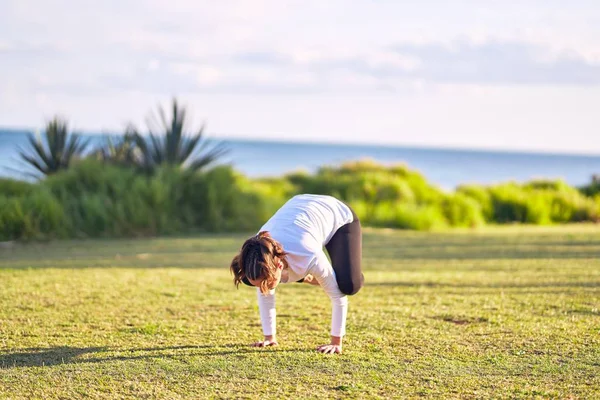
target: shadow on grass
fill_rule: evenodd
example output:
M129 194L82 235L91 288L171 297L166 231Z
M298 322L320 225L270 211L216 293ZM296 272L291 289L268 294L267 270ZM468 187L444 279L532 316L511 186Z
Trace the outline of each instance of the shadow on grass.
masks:
M183 262L174 254L165 259L153 260L154 255L162 256L154 253L145 258L141 259L135 256L128 256L117 259L112 255L98 256L97 258L78 255L66 257L62 255L56 258L48 257L44 258L38 255L19 255L12 259L8 256L0 262L0 268L8 270L39 269L49 268L62 269L110 268L137 268L141 269L164 268L198 269L215 268L226 268L231 261L231 254L211 260L206 258L204 253L198 253L194 261ZM591 260L600 259L600 249L580 250L570 252L552 251L536 249L528 251L516 249L505 251L492 250L482 246L481 248L473 248L461 251L449 251L443 248L431 247L417 251L408 248L396 247L384 256L389 259L405 261L415 260L422 261L440 261L497 260L580 259ZM365 259L376 260L380 258L372 250L363 252Z
M486 295L499 295L504 292L514 295L528 294L545 295L578 295L587 290L592 293L600 289L600 282L552 283L554 282L530 283L484 283L480 284L472 283L448 283L391 281L389 282L381 282L365 283L365 288L372 288L389 289L400 288L395 292L394 296L413 296L418 292L422 290L434 291L440 295L452 295L456 296L475 295L479 296Z
M555 249L543 249L539 246L528 249L507 246L503 248L491 248L486 246L476 247L471 247L467 249L448 249L443 247L430 246L417 249L398 247L385 256L390 256L405 260L430 260L434 261L455 260L482 260L486 259L509 260L561 259L596 259L600 257L600 246L583 250L579 249L570 251L563 251Z
M50 348L29 348L13 353L0 353L0 369L5 369L21 367L49 367L57 365L72 364L99 363L117 361L162 359L167 358L177 360L181 360L187 357L202 356L207 357L218 356L252 354L265 351L265 349L249 347L248 345L234 344L227 344L223 345L188 345L164 347L120 349L104 347L91 347L83 348L63 346ZM308 352L308 349L281 349L272 346L266 351L275 353L292 352ZM85 355L92 355L90 358ZM131 353L129 355L122 353Z
M224 235L199 236L182 241L174 239L58 241L45 244L15 244L12 248L0 249L0 267L10 269L37 268L79 268L98 267L167 268L171 267L196 269L228 266L245 235ZM526 234L521 235L481 236L474 235L464 236L425 234L415 237L389 237L378 234L366 234L363 241L365 258L382 258L404 260L430 260L435 261L454 260L510 259L515 260L538 259L600 259L600 233L589 233L584 237Z
M63 346L65 347L43 348L30 348L24 349L20 352L4 354L0 354L0 368L27 367L39 367L70 363L76 358L86 354L103 352L106 351L106 347L94 347L82 348Z
M548 282L526 283L496 283L484 284L462 283L448 283L426 282L417 282L394 281L390 282L372 282L374 283L365 282L364 286L383 287L401 287L416 288L421 287L442 288L488 289L490 288L497 289L521 289L552 288L600 288L600 281L594 282Z

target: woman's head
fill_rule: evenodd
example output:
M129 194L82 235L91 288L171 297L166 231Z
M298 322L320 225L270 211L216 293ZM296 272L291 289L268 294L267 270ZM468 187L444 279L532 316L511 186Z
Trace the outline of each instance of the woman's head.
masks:
M242 246L240 253L233 258L230 269L234 275L234 282L236 287L246 278L253 285L259 287L262 293L266 293L277 286L281 278L281 272L284 267L287 267L287 262L285 258L286 253L280 244L271 237L267 231L262 231L257 235L246 240Z

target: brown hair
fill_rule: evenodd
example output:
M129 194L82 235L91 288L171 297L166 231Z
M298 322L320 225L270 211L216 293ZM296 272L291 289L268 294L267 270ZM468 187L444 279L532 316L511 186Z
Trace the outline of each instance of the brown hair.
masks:
M231 263L230 269L234 276L234 284L238 287L245 277L254 280L262 279L260 286L261 292L265 294L269 291L268 284L274 279L277 268L275 261L275 257L279 258L287 269L288 264L285 258L286 253L281 245L270 236L268 231L261 231L260 233L246 240L242 246L240 253L235 256Z

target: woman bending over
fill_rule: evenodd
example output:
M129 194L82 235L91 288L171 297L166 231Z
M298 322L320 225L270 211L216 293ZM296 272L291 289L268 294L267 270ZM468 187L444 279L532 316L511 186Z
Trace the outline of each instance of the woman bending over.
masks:
M363 285L364 279L361 269L362 237L360 223L354 211L344 203L331 196L304 194L295 196L280 208L266 223L257 234L244 242L240 251L232 260L231 267L236 287L242 282L247 285L257 287L257 295L264 340L253 344L259 347L277 345L276 330L275 289L280 283L303 282L318 285L329 295L332 304L331 335L330 343L318 347L318 351L325 353L342 353L342 339L345 333L348 302L347 295L356 294ZM323 247L327 249L331 263L324 252Z

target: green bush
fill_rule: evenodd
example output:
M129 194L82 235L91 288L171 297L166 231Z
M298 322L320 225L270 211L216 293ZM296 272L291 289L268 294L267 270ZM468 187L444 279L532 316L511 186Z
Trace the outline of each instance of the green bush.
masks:
M547 225L552 224L552 205L551 207L552 196L548 193L531 191L533 192L524 192L525 204L525 210L524 219L518 222L540 225Z
M594 197L595 195L600 194L600 180L593 180L589 185L583 186L580 190L583 194L590 197Z
M395 219L397 228L417 230L421 230L425 231L446 228L448 224L442 212L439 207L428 205L419 206L412 204L402 204L398 206Z
M323 167L314 174L297 172L280 178L250 179L225 165L201 172L195 172L171 166L158 167L152 175L142 175L133 170L88 159L76 163L70 168L35 184L4 179L0 180L0 240L65 237L108 237L182 234L194 232L224 232L256 230L293 195L300 193L329 194L349 203L365 226L423 230L441 229L447 227L476 227L488 223L519 223L546 224L600 220L600 194L590 197L560 181L534 181L523 184L507 183L487 187L473 185L461 186L453 193L446 193L428 183L422 175L402 165L387 167L368 161L349 163L336 167Z
M40 189L32 192L27 196L21 197L22 205L28 219L29 233L31 238L42 238L65 237L68 233L68 222L62 206L56 197L52 195L50 191L40 187Z
M28 194L35 189L36 185L28 182L5 178L0 178L0 195L6 196L6 197L27 195Z
M492 197L489 189L481 186L473 185L462 185L456 189L457 194L461 194L466 196L476 201L479 205L483 217L486 222L494 222L494 205L492 201Z
M349 205L354 209L362 224L367 226L420 230L430 230L443 228L448 226L446 219L439 207L431 205L420 206L410 203L400 203L384 202L372 205L368 205L364 202L354 202Z
M297 194L294 187L288 180L280 178L257 179L253 180L248 179L242 175L238 175L237 183L244 194L242 201L247 201L246 205L238 201L239 207L245 209L245 213L251 213L252 217L246 224L250 223L253 218L261 225L265 222L286 202L294 195ZM249 229L256 229L256 225Z
M203 206L199 210L201 213L200 226L207 231L237 231L250 229L258 224L256 215L251 211L257 207L258 198L249 193L241 191L236 181L240 179L230 167L218 167L207 172L203 177L203 191L202 198Z
M461 227L478 227L485 224L485 218L482 212L481 204L476 200L462 193L455 193L446 197L442 203L441 208L442 212L450 226Z
M319 169L316 174L298 173L287 175L286 179L295 187L298 193L328 194L348 202L363 201L374 203L396 201L407 203L428 204L443 201L444 195L440 190L429 184L423 176L403 166L386 167L369 161L360 161L344 164L339 167L324 167Z
M47 187L57 196L62 199L69 197L77 197L87 193L103 194L112 198L118 197L130 189L134 180L138 179L142 176L136 174L135 170L104 164L99 161L91 159L85 159L75 164L69 169L54 175L48 177L40 184Z
M86 237L135 235L139 229L136 225L136 219L145 209L145 202L140 198L139 185L135 182L148 179L135 174L133 170L126 169L102 163L95 160L88 159L80 162L63 172L50 176L40 184L46 187L58 198L69 218L70 223L68 229L71 236ZM151 213L147 213L140 219L145 226L152 218Z
M28 195L22 196L11 196L13 197L0 196L0 240L37 239L42 239L68 236L67 232L68 223L63 208L58 200L48 191L40 187L39 189L30 191Z
M494 211L493 220L498 223L525 222L527 218L527 198L524 192L514 183L500 185L490 188L490 195Z
M48 179L45 184L64 202L67 214L71 216L73 234L77 236L128 236L172 234L200 231L214 232L223 231L245 231L255 228L282 204L284 200L268 195L269 184L265 182L257 184L238 174L229 167L219 167L203 172L195 172L167 166L159 167L152 176L138 175L133 171L110 165L104 165L96 161L87 160L76 167ZM288 181L281 181L290 187Z
M528 190L543 190L557 192L574 192L578 191L575 188L571 187L565 182L562 180L533 180L528 182L523 185L523 189Z
M597 219L598 215L598 211L595 203L593 199L584 196L577 191L573 190L574 191L562 192L554 194L551 199L551 218L553 222L559 223L572 222L593 221Z
M520 185L511 183L494 186L487 189L493 212L491 222L504 223L516 222L542 225L556 223L588 221L595 220L598 214L593 200L585 196L562 181L535 181ZM459 189L460 192L477 199L479 203L484 205L488 204L487 193L480 188L467 187ZM484 208L485 217L489 211Z
M362 225L372 225L372 217L375 205L369 204L363 200L354 200L347 203L354 211L357 216L361 222Z
M201 206L197 209L201 212L199 226L206 231L247 231L257 229L268 220L277 209L283 205L293 194L293 186L289 181L281 179L265 179L251 180L236 172L230 167L217 167L202 175L203 185L202 194L199 198Z
M0 196L0 240L5 241L30 237L31 229L30 224L22 205L20 198L12 197Z

